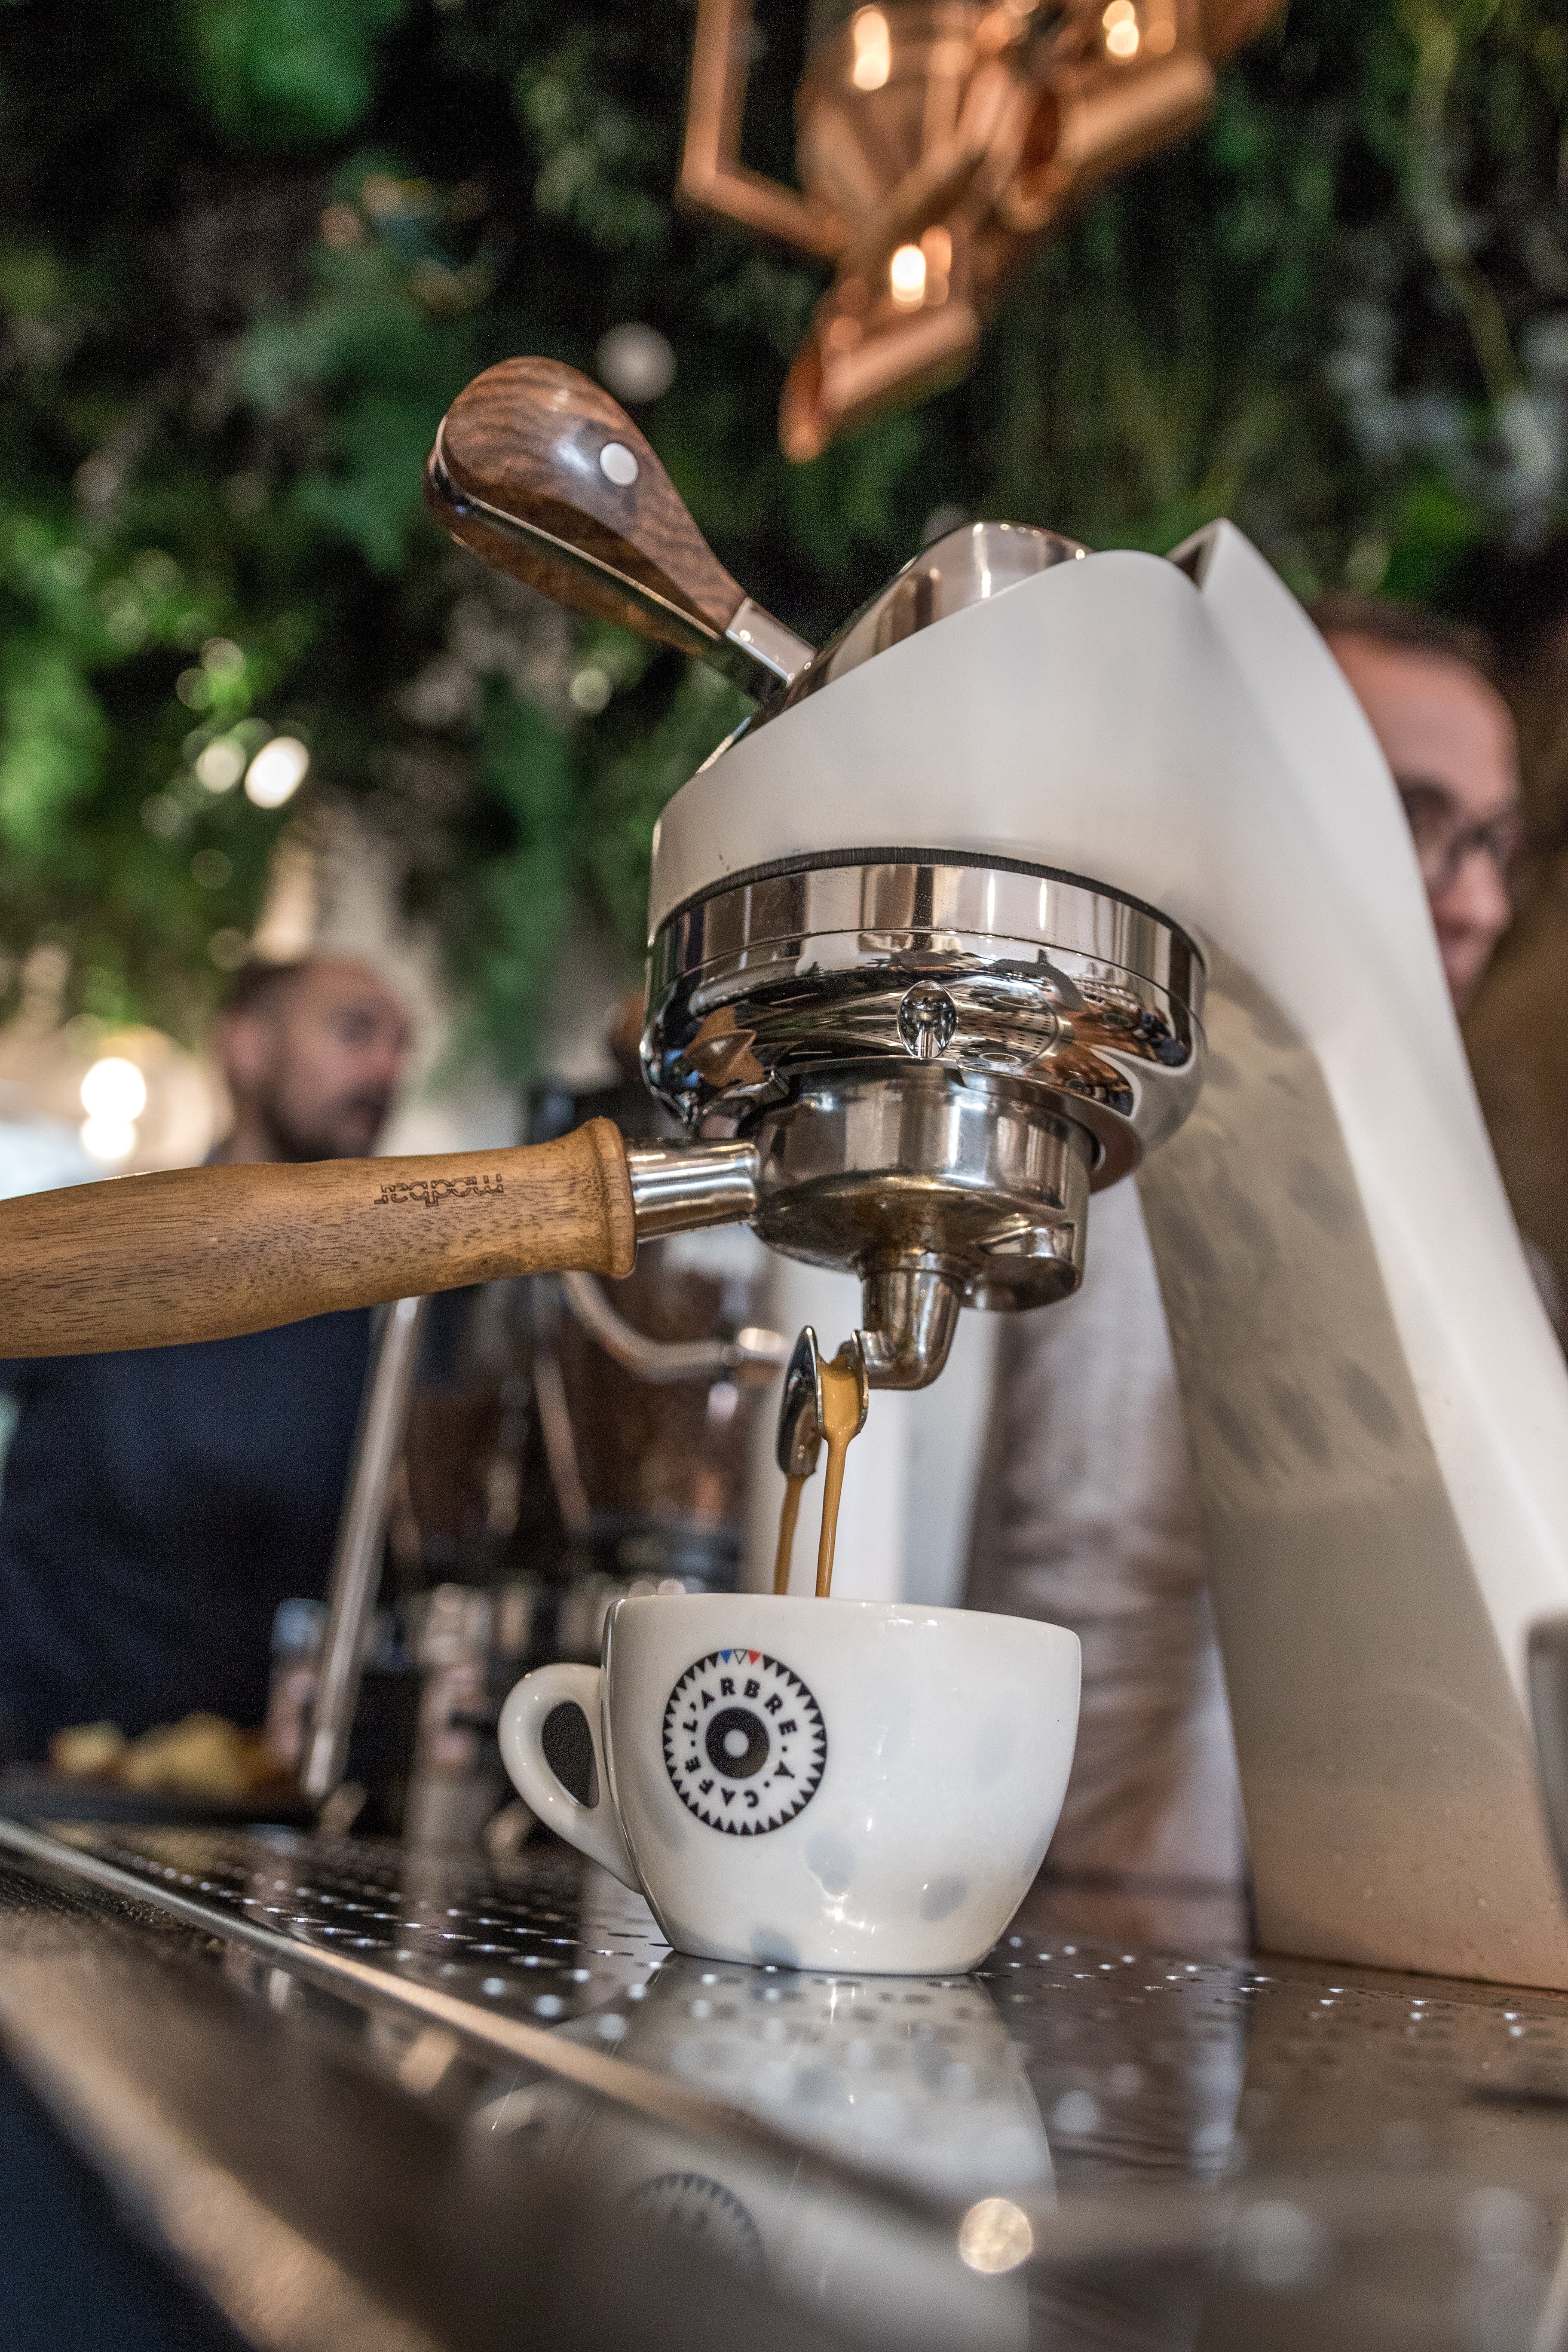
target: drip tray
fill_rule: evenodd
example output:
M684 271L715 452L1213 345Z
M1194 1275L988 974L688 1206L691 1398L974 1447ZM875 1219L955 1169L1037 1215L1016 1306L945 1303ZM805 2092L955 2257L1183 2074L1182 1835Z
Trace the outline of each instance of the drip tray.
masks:
M116 2013L106 1971L40 2071L69 2074L88 2106L132 2050L195 2048L220 1993L231 2035L283 2034L276 2056L329 2144L353 2107L341 2085L310 2106L317 2063L373 2078L403 2134L422 2116L424 2184L467 2246L453 2185L495 2165L521 2214L566 2192L624 2264L637 2318L616 2317L622 2341L655 2341L656 2272L673 2248L696 2268L668 2290L691 2345L742 2288L749 2341L877 2347L1209 2352L1215 2347L1399 2347L1399 2352L1550 2352L1568 2341L1568 2000L1247 1956L1226 1906L1039 1884L982 1970L959 1979L851 1979L707 1962L671 1953L641 1900L552 1843L531 1845L510 1867L287 1831L0 1822L0 1856L35 1906L0 1910L0 2010L13 2039L44 2032L70 1971L27 1975L46 1898L114 1944L151 2016L199 1978L170 2035L119 2028L86 2082L71 2055ZM597 2341L569 2295L552 2343ZM380 2274L393 2256L373 2234L355 2275ZM456 2320L426 2329L436 2342L462 2340ZM362 2128L350 2168L371 2160Z

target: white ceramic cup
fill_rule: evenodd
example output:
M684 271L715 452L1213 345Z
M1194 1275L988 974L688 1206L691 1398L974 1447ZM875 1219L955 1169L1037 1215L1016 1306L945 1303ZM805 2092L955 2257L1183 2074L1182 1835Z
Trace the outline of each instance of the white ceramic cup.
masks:
M1069 1631L1032 1621L906 1604L743 1595L637 1598L616 1603L606 1622L602 1668L555 1664L526 1676L508 1696L499 1727L502 1759L523 1798L552 1829L646 1897L671 1944L697 1956L811 1969L904 1974L955 1974L973 1967L994 1943L1039 1867L1058 1818L1072 1759L1079 1698L1079 1642ZM568 1701L581 1706L593 1736L598 1801L579 1803L546 1763L541 1738L551 1713Z

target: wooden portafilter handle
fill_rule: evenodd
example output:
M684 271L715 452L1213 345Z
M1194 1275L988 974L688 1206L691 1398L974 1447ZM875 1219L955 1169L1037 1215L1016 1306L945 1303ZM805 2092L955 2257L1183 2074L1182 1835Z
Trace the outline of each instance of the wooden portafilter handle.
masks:
M597 1118L557 1142L491 1151L407 1158L207 1167L114 1180L0 1201L0 1359L107 1351L234 1337L313 1316L517 1275L574 1269L616 1276L629 1273L636 1255L636 1218L625 1146L612 1122Z
M492 366L468 386L443 418L426 470L426 501L448 532L493 567L588 617L610 620L709 663L761 701L797 677L811 659L812 647L752 602L714 556L651 446L618 404L591 379L554 361L521 357Z
M589 378L554 361L520 357L491 367L468 385L443 419L426 471L427 501L447 530L488 562L581 613L612 620L698 654L725 633L745 593L714 557L650 445L612 397Z

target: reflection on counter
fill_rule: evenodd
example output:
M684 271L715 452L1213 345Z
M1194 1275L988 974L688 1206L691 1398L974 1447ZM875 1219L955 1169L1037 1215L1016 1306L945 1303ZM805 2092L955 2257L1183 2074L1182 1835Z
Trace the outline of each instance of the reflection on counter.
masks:
M291 2080L322 2032L448 2137L429 2193L527 2214L550 2185L572 2197L606 2248L665 2246L672 2263L751 2298L759 2342L816 2347L1031 2347L1047 2352L1564 2352L1568 2338L1568 2000L1248 1956L1218 1935L1210 1897L1040 1885L976 1977L957 1980L851 1979L675 1958L638 1898L559 1849L534 1845L501 1868L456 1855L273 1832L77 1826L56 1851L122 1868L150 1901L193 1903L206 1927L192 1957L290 2041ZM0 1980L18 2031L42 2030L50 2000L22 2011L15 1942Z
M671 1957L641 1989L613 2035L604 2014L562 2030L608 2041L619 2055L675 2079L687 2081L805 2143L843 2157L866 2171L963 2200L1001 2191L1034 2199L1052 2193L1051 2155L1019 2050L987 1992L972 1980L834 1977Z
M738 2148L601 2107L581 2117L567 2143L613 2201L694 2237L720 2260L767 2280L773 2293L847 2330L855 2343L918 2347L1022 2347L1028 2340L1026 2288L1017 2273L1033 2248L1032 2215L1052 2196L1049 2148L1021 2059L993 2001L973 1981L833 1978L671 1958L645 1983L629 1986L625 2011L602 2011L561 2029L764 2123L791 2144L837 2158L846 2170L822 2179L780 2161L779 2147ZM891 2182L928 2193L927 2207L877 2202L856 2188Z

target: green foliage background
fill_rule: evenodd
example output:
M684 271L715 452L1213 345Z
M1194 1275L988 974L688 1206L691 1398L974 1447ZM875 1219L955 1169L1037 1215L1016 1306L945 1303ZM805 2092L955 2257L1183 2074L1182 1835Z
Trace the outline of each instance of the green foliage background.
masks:
M419 466L444 405L479 367L516 352L544 352L586 368L611 324L650 321L676 348L675 384L638 416L731 571L805 635L824 635L910 552L938 507L1055 523L1095 543L1164 547L1218 511L1231 513L1303 593L1340 583L1437 596L1468 551L1545 532L1560 508L1568 372L1567 42L1557 0L1293 0L1284 23L1226 70L1208 129L1110 188L1037 257L965 384L795 469L777 455L774 412L784 369L822 282L816 269L671 209L691 19L685 0L0 0L0 940L10 971L40 938L69 945L74 1005L190 1031L221 979L209 942L253 922L280 816L202 789L192 764L215 734L293 730L312 748L310 794L356 798L398 843L411 902L434 915L476 1009L474 1039L510 1076L530 1071L542 973L574 907L585 904L636 964L650 834L658 807L742 708L713 680L601 630L571 641L523 601L475 634L479 573L423 517ZM804 8L765 0L750 138L759 164L787 173ZM589 716L560 687L587 668L612 691Z

